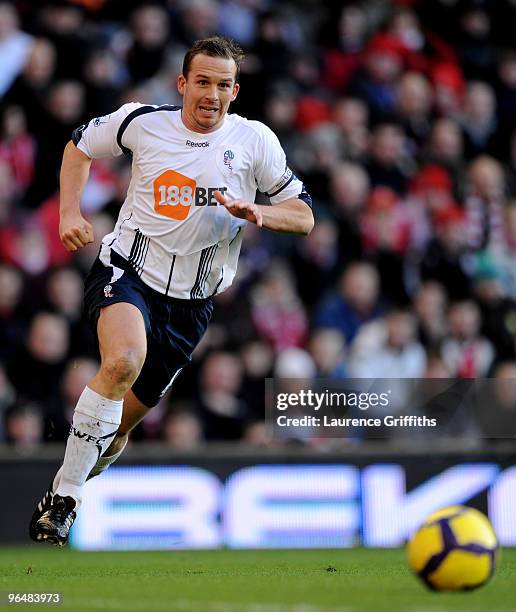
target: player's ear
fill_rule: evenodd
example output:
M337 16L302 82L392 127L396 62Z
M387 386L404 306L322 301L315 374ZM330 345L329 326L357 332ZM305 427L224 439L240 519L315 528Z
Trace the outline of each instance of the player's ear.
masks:
M185 90L186 80L185 76L181 73L177 78L177 88L180 94L183 95Z
M231 101L234 101L236 98L238 94L240 87L239 83L235 83L233 87L232 98L231 96Z

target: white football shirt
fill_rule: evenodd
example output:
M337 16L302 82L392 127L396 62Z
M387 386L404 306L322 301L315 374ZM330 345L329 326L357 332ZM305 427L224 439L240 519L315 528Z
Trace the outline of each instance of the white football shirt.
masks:
M285 154L277 138L270 129L260 122L247 120L235 114L227 115L221 127L212 133L204 134L191 131L182 123L180 106L152 106L129 102L110 115L94 119L74 132L73 139L76 146L90 158L132 154L132 178L114 230L102 239L101 260L109 266L109 248L128 260L147 285L163 294L182 299L200 299L219 293L230 286L235 274L246 221L236 218L216 202L213 193L218 190L231 199L254 201L257 190L269 195L272 205L299 195L310 204L310 199L302 183L287 166Z

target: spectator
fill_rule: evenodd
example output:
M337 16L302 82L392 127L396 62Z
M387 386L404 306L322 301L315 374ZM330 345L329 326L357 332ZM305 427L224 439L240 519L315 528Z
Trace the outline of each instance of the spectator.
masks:
M306 350L299 348L287 348L280 352L277 356L274 367L274 377L283 379L301 379L312 380L316 375L317 371L315 362L310 354Z
M4 262L19 268L27 275L34 277L45 272L52 263L50 258L49 247L44 231L39 219L35 215L16 220L6 227L0 229L0 256ZM2 167L0 163L0 176L1 178Z
M497 64L497 69L495 89L497 104L497 117L499 121L499 131L503 134L510 134L516 125L514 119L516 108L516 52L511 49L504 52L500 53Z
M491 32L491 19L489 13L481 3L470 2L463 5L459 20L459 30L457 38L457 50L460 62L468 79L489 79L495 69L495 50L490 40Z
M454 120L458 119L460 115L465 86L465 80L460 66L454 62L449 62L445 61L436 63L431 69L430 74L433 86L434 94L434 107L437 114L442 117Z
M369 158L366 167L372 186L387 186L401 196L405 195L408 181L408 172L405 166L406 143L404 134L401 128L393 123L383 123L376 126L373 130L370 143Z
M61 80L74 80L84 73L84 65L93 41L87 30L84 10L80 6L59 0L50 0L43 5L35 17L39 22L35 27L40 36L51 41L56 51L56 79Z
M287 91L279 91L270 95L265 103L264 111L266 124L271 128L281 141L288 160L294 153L298 138L295 128L296 114L297 110L295 96Z
M314 323L316 327L328 327L340 330L348 344L352 342L361 325L382 315L384 309L380 302L379 287L379 277L377 271L371 264L363 262L352 262L340 277L336 290L331 292L322 298L315 311Z
M382 319L364 325L356 337L351 348L350 365L350 370L353 376L359 378L419 378L424 375L426 364L426 355L423 347L417 339L417 322L412 312L401 310L392 310Z
M330 198L329 187L329 177L338 163L343 157L345 149L345 143L343 138L331 123L325 122L310 130L298 144L294 153L294 161L310 184L312 194L317 201L327 202Z
M362 253L362 248L359 223L362 211L365 206L370 187L369 178L363 167L354 163L345 162L335 165L330 174L330 201L338 226L338 246L339 260L358 259Z
M435 353L429 352L428 354L427 352L426 367L422 378L432 379L449 378L453 378L453 373L445 364L441 357Z
M31 46L30 51L21 73L14 82L6 94L5 100L7 104L21 107L24 112L29 130L32 134L38 128L37 124L44 112L44 102L54 78L56 59L56 49L48 39L42 38L36 38Z
M364 102L357 98L348 97L344 98L340 98L333 107L332 118L333 122L341 132L345 140L346 158L358 162L363 161L367 154L369 142L369 115L368 108Z
M264 382L265 378L272 376L272 372L274 361L274 353L270 346L264 342L255 340L251 340L241 345L239 354L244 370L244 374L241 392L242 398L249 407L250 421L263 419L265 415L265 395Z
M84 105L84 86L76 81L61 81L52 85L45 100L45 111L35 130L37 145L36 168L35 179L27 195L26 204L31 208L37 208L43 203L45 199L53 195L57 188L59 169L64 147L70 139L73 129L79 125L83 119Z
M0 268L0 362L8 362L21 347L23 343L26 325L22 312L21 305L24 287L24 280L22 275L19 270L1 263Z
M12 168L8 162L0 159L0 259L5 260L5 256L8 251L7 245L5 243L5 238L9 233L12 228L13 219L16 215L16 188Z
M459 193L464 179L464 160L463 155L464 149L462 132L457 121L449 118L441 118L434 122L432 127L427 146L422 148L424 156L424 160L432 164L436 164L442 167L449 172L453 180L454 190Z
M70 333L70 345L69 356L93 354L93 339L90 328L82 319L82 312L83 280L79 272L71 267L56 268L50 274L47 280L46 290L49 309L65 317L68 322Z
M40 311L32 320L25 345L10 361L7 368L7 373L10 380L19 394L29 400L42 403L52 400L58 394L62 373L69 347L69 330L65 319L61 316Z
M19 402L10 408L5 415L5 426L7 441L19 450L30 450L37 446L43 442L43 420L41 412L37 405L23 402Z
M308 329L308 320L303 306L296 293L292 277L288 269L277 264L267 271L262 281L253 289L251 297L251 316L258 335L276 351L291 347L301 346L305 341Z
M419 329L419 338L425 348L430 351L437 351L447 332L446 309L447 311L447 297L443 286L435 281L427 281L421 285L414 297L414 311L418 319Z
M243 46L248 47L254 43L257 32L257 28L258 10L263 11L267 3L263 0L252 0L251 2L244 0L229 0L221 4L219 11L219 21L218 25L219 33L235 40Z
M165 444L169 446L175 451L188 451L197 449L202 442L202 423L198 417L188 405L176 405L165 415L163 422L163 435Z
M28 132L26 117L22 108L15 106L10 106L5 108L3 119L2 139L0 141L0 158L9 164L14 183L13 188L13 193L18 200L23 198L33 179L35 168L36 143L34 137Z
M256 420L248 423L245 428L242 438L242 442L248 447L259 449L262 448L268 448L281 446L281 443L272 436L266 423L262 420Z
M361 67L355 74L349 86L349 93L365 100L370 110L373 122L383 121L393 113L395 107L396 91L396 85L403 69L403 57L404 53L403 46L396 38L391 35L379 33L373 36L364 50L361 60Z
M346 362L346 345L345 340L342 334L339 330L328 328L324 328L314 330L308 342L308 348L317 369L317 376L323 378L346 378L350 375Z
M135 85L156 75L164 64L168 41L169 29L169 19L166 11L158 5L143 5L135 10L131 16L131 30L133 41L128 51L126 62L131 80Z
M463 299L471 294L471 280L470 276L472 272L466 253L467 239L465 235L465 224L463 211L455 205L450 205L438 213L435 217L436 236L430 241L421 261L421 276L423 280L435 280L448 290L451 299Z
M504 215L504 237L502 241L491 245L491 248L487 250L485 255L492 263L496 271L503 288L503 293L512 299L516 299L516 270L514 264L516 256L516 201L510 200L505 208Z
M380 186L372 189L368 200L367 207L362 216L361 227L363 250L376 265L380 278L380 286L382 295L390 302L399 304L407 302L404 276L405 258L410 242L410 226L403 206L397 194L389 188Z
M117 99L121 92L121 68L115 57L110 51L104 49L93 52L87 59L85 65L84 80L86 89L85 94L85 106L90 116L97 117L109 114L113 108L113 100Z
M32 39L29 35L19 29L18 16L15 8L11 2L3 1L0 4L0 63L2 67L0 79L0 98L4 95L22 69L27 57L29 56Z
M323 66L322 83L337 94L345 91L355 72L360 66L363 51L366 43L368 26L366 12L360 4L353 4L342 7L338 16L330 14L328 19L321 32L321 43L323 47Z
M443 341L441 351L442 358L445 364L456 377L463 378L473 378L487 375L492 364L495 355L493 345L480 332L481 319L479 307L471 299L451 304L448 313L449 336Z
M369 253L383 250L401 253L405 252L409 243L409 228L400 205L401 203L396 193L389 188L380 186L372 189L367 202L367 206L362 216L361 230L364 252Z
M469 192L465 200L467 237L470 248L476 251L492 248L497 244L501 244L504 240L504 208L506 200L506 182L502 166L498 161L488 156L479 156L471 163L468 170Z
M237 440L242 436L246 420L248 416L248 408L244 401L239 398L243 373L240 361L230 353L218 351L208 355L201 368L196 406L203 420L204 436L206 440Z
M404 215L410 228L410 245L416 253L423 253L434 233L433 225L438 216L453 202L453 189L451 177L443 167L435 164L425 164L412 178L409 188L409 194L405 202Z
M238 104L244 107L254 116L259 117L265 104L268 94L273 85L288 78L287 68L289 64L290 49L288 37L280 13L272 8L268 8L257 15L257 31L254 43L250 48L240 76L242 86ZM214 14L216 9L211 0L207 4L207 10ZM194 35L189 35L188 40L201 37ZM201 26L206 29L206 22L212 20L211 13L209 19ZM210 22L207 29L212 29L214 25ZM190 45L189 41L186 46Z
M311 233L297 242L294 252L291 257L292 269L296 279L296 289L303 303L310 309L314 306L320 296L329 289L337 276L339 251L337 243L338 231L335 223L329 218L320 218L317 224Z
M436 31L441 32L442 23L437 30L424 26L416 13L412 8L405 6L399 6L394 9L391 15L386 28L387 33L399 41L404 51L404 60L408 69L428 73L435 64L444 62L455 63L457 58L453 49Z
M474 278L474 295L480 308L481 318L481 333L496 347L497 359L503 361L516 359L516 353L510 323L511 319L516 319L516 301L506 295L500 273L494 265L488 260L484 259L479 262Z
M431 126L431 113L433 101L432 90L429 82L422 74L415 72L405 72L398 82L396 94L396 113L400 119L410 145L409 152L414 155L426 141L429 135Z
M178 10L179 26L177 34L181 44L189 48L196 40L208 37L216 34L219 20L219 4L214 0L183 0L178 3Z
M466 158L470 160L482 153L486 153L498 155L503 155L504 151L499 142L499 137L497 132L498 124L496 113L496 99L493 89L487 82L473 81L467 85L463 107L463 114L461 121L465 144L464 153Z

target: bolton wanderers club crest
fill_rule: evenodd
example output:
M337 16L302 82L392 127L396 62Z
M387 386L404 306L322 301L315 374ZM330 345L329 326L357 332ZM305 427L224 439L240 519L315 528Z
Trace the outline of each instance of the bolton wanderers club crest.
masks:
M224 165L225 165L232 171L233 171L233 167L232 167L231 163L235 156L234 152L231 150L226 150L224 153Z
M113 286L109 284L104 287L104 294L106 298L109 297L113 297L115 296L111 293L112 287Z

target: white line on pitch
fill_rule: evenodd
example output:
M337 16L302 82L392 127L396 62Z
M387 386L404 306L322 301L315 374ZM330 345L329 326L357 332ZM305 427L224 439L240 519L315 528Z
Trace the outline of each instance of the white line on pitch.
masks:
M165 601L137 600L124 601L106 598L67 598L63 603L76 607L103 609L135 611L141 610L151 612L169 611L174 610L178 612L358 612L355 607L322 607L318 605L301 603L295 604L263 603L212 602L206 602L185 599Z

